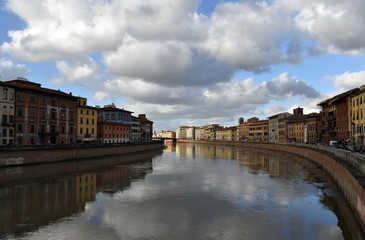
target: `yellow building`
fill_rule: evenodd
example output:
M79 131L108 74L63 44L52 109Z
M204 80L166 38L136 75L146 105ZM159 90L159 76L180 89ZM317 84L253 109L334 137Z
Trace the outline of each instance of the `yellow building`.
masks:
M262 120L250 124L249 127L249 140L252 141L267 142L269 139L269 127L268 120Z
M96 173L83 173L76 177L76 203L80 205L79 206L80 209L84 209L86 202L95 200L96 192Z
M93 107L87 105L87 99L82 97L78 97L77 102L77 138L78 142L92 142L97 140L97 108Z
M216 140L219 141L236 141L237 139L237 127L227 127L229 128L225 128L217 129L216 132Z
M351 101L351 108L349 108L351 112L348 114L350 115L349 122L349 126L350 126L352 139L356 145L365 145L364 137L365 115L365 85L364 85L360 87L360 91L351 96L350 95Z

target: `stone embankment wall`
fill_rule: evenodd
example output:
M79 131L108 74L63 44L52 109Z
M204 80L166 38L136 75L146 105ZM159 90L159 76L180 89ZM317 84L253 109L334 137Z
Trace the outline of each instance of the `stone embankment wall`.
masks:
M365 225L365 157L362 155L339 149L329 147L306 144L279 144L267 143L245 142L228 142L179 140L177 142L208 144L227 146L234 146L287 152L303 157L318 164L324 170L329 173L334 180L335 180L342 191L362 224L364 230Z
M162 149L164 145L163 142L154 142L150 143L125 145L115 145L93 146L82 145L80 146L50 146L39 149L16 148L16 147L6 151L0 151L0 167L16 165L32 164L43 163L58 162L60 161L77 159L99 157L113 155L127 154L152 150L158 149Z

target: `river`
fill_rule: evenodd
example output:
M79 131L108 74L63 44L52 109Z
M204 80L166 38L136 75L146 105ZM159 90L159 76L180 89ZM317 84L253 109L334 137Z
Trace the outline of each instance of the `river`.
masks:
M236 147L229 147L179 143L178 145L171 145L164 151L122 156L30 166L4 168L0 168L0 239L205 239L363 239L362 231L344 197L330 178L315 165L306 160L289 154Z

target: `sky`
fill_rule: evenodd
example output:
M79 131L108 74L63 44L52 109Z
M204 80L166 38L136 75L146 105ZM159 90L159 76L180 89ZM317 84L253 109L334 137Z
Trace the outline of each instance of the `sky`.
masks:
M246 0L94 0L0 0L0 80L5 81L24 77L47 88L57 89L78 96L86 97L90 106L113 104L133 112L136 116L143 113L154 122L154 130L175 130L179 126L201 126L215 123L224 126L237 126L239 116L245 118L256 117L263 119L281 112L292 112L292 108L303 107L304 113L319 112L318 103L337 94L365 84L365 0L268 0L264 1Z

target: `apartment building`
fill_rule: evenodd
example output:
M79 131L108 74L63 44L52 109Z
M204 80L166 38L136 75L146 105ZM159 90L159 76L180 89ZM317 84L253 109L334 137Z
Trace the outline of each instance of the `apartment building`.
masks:
M349 125L351 130L350 134L352 142L357 145L365 145L364 137L365 117L365 85L364 85L359 88L359 91L354 93L350 96L351 108L349 115L350 117L350 123Z
M237 139L237 127L235 126L231 126L233 127L227 127L219 129L216 130L216 140L219 141L236 141Z
M249 139L250 141L267 142L269 139L269 129L268 120L261 120L259 121L250 123L249 126Z
M139 142L141 138L141 131L139 118L132 115L132 124L131 126L132 142Z
M1 82L0 83L0 91L2 95L1 94L0 103L0 117L1 115L0 124L0 146L8 145L9 144L13 144L14 140L14 122L15 100L15 89L6 85Z
M259 119L255 117L253 117L249 119L245 123L243 118L239 118L238 133L238 137L237 137L239 141L248 141L249 139L250 128L250 124L251 124L255 123L259 121Z
M98 117L97 122L98 120L97 127L98 131L97 132L98 137L98 141L102 143L122 143L129 142L130 129L130 125L124 124L125 123L111 122L106 121L103 119Z
M280 113L272 116L268 118L269 124L269 142L278 143L280 140L279 135L280 137L279 130L279 123L280 119L282 119L291 116L292 114L286 112L284 113Z
M186 126L181 126L177 128L176 131L176 138L179 139L187 139L187 131L188 127Z
M131 133L132 127L132 114L133 112L122 109L116 107L114 103L113 103L109 105L106 105L102 108L98 107L98 119L102 119L106 122L113 123L122 123L129 126L130 133L129 134L129 138L128 142L132 140L132 131ZM151 135L152 137L152 132Z
M87 105L87 99L82 97L78 97L77 100L77 141L80 142L96 142L97 140L97 108L90 106Z
M331 141L345 141L351 138L350 135L351 123L350 119L354 117L352 114L354 112L349 110L357 106L350 103L351 96L359 92L360 90L359 88L355 88L345 92L337 95L331 98L325 100L316 105L320 106L322 111L320 133L320 141L328 144ZM355 119L357 113L355 110Z
M15 89L15 128L14 139L15 143L19 145L52 144L72 143L76 141L76 102L77 98L70 93L68 94L58 90L54 90L41 87L41 84L31 82L24 78L17 78L19 79L3 82L2 81L2 86L11 87Z
M145 114L139 114L138 116L140 124L141 137L141 141L147 141L147 142L152 140L153 130L153 122L147 119Z

